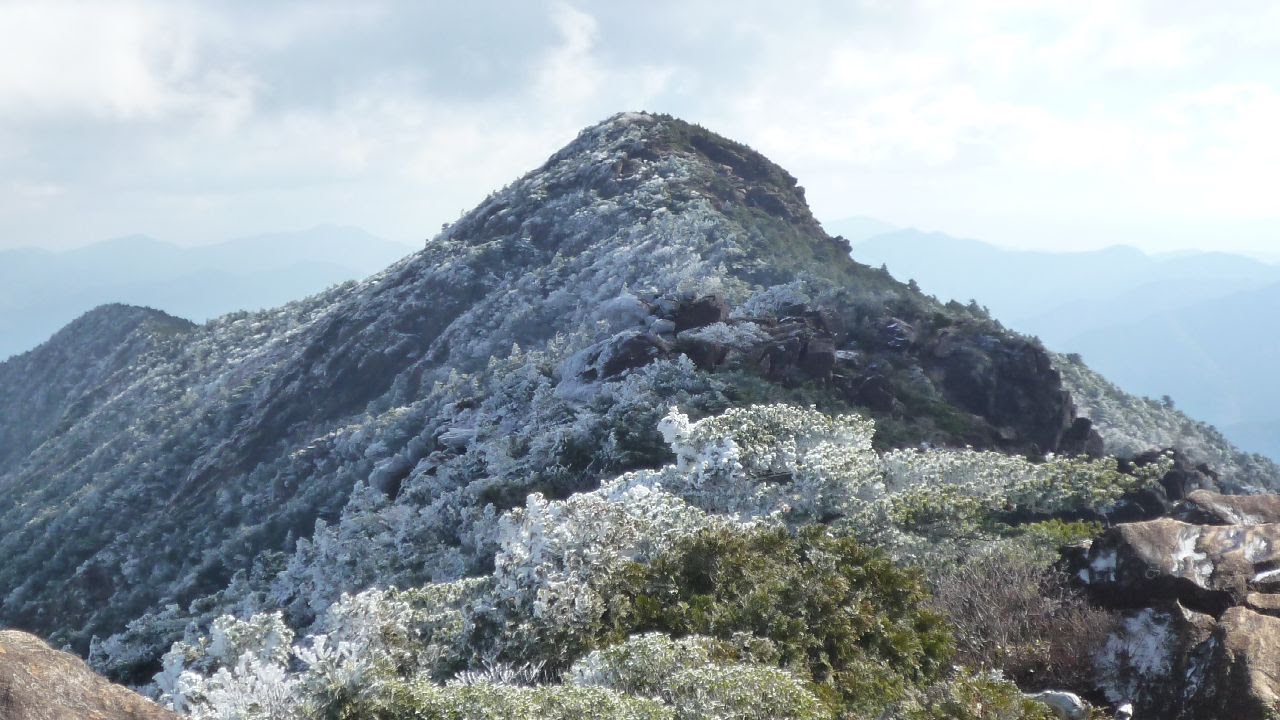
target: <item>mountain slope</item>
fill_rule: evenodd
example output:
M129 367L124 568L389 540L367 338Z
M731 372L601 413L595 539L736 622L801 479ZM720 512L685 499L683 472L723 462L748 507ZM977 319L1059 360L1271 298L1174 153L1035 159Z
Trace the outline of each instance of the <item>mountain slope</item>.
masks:
M853 247L854 257L868 263L885 262L898 277L915 277L925 291L962 300L975 296L1009 327L1038 336L1052 349L1084 355L1092 367L1130 392L1156 397L1169 396L1194 416L1225 428L1235 441L1250 450L1280 457L1280 442L1265 429L1279 417L1273 410L1280 395L1272 370L1278 358L1265 332L1280 299L1280 267L1227 253L1199 253L1168 257L1148 256L1124 247L1091 252L1037 253L1006 250L975 241L904 230L879 236Z
M1178 310L1155 313L1137 322L1118 324L1081 333L1070 341L1073 348L1090 360L1098 370L1133 392L1156 396L1168 393L1191 414L1208 419L1224 428L1255 425L1264 427L1280 418L1280 383L1275 382L1275 368L1280 359L1280 344L1269 329L1280 308L1280 284L1259 289L1243 291ZM1249 449L1280 456L1280 437L1262 435L1246 445ZM1128 352L1115 353L1116 346L1124 346Z
M960 304L944 306L849 258L848 246L827 236L810 213L794 177L746 147L668 117L625 113L587 130L535 171L495 194L413 255L374 276L268 312L235 314L186 331L81 386L63 382L50 406L77 408L77 416L22 441L34 450L0 473L0 622L30 628L85 651L91 642L95 664L122 679L150 679L160 655L188 626L224 613L281 608L294 626L305 625L344 592L372 586L452 579L492 568L500 513L534 492L560 499L624 470L661 465L671 457L656 425L673 405L696 417L752 402L781 401L835 411L857 410L877 420L879 446L968 445L1025 453L1098 451L1098 438L1076 411L1049 354ZM48 384L50 368L14 366L0 366L8 386Z
M63 429L75 423L85 404L92 402L93 393L144 355L194 327L191 323L158 311L121 305L101 306L71 323L38 349L0 364L0 386L5 392L0 398L0 467L8 467L23 458L41 442L54 437ZM37 384L29 381L36 377L41 379Z
M310 294L337 283L368 276L407 253L407 248L352 228L323 226L304 231L244 238L207 246L183 247L140 236L113 239L61 253L26 249L0 251L0 360L32 348L63 325L92 308L105 303L123 303L153 307L200 322L236 310L252 310L279 305Z

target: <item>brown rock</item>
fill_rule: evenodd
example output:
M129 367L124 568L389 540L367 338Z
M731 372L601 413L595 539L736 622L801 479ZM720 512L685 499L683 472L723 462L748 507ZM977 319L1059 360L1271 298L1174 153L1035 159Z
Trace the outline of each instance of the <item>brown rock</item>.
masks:
M1280 594L1251 592L1246 595L1245 605L1249 608L1262 614L1274 616L1280 616Z
M638 333L619 342L606 352L600 375L605 378L611 378L619 375L626 371L644 366L669 354L670 346L660 336L649 333Z
M724 344L703 338L693 337L687 334L678 338L674 346L675 351L685 354L699 369L710 370L724 363L728 356L729 349Z
M709 295L680 305L671 319L675 322L677 333L688 329L709 325L726 320L729 315L729 307L723 297L716 295Z
M1178 516L1185 520L1207 524L1230 525L1243 525L1248 526L1271 523L1280 523L1280 495L1226 495L1206 490L1194 490L1187 495L1178 511Z
M0 719L14 720L178 720L178 715L163 709L139 695L123 687L112 684L96 674L77 656L54 650L34 636L16 631L0 631Z
M1167 518L1124 524L1109 530L1092 544L1085 567L1079 569L1079 578L1120 604L1132 607L1156 605L1175 598L1189 607L1217 615L1228 607L1242 603L1249 590L1265 590L1280 577L1280 524L1245 526L1216 526L1194 525Z
M828 378L834 368L836 360L834 343L828 338L815 338L809 340L804 349L800 362L800 368L811 377L820 378Z
M1182 717L1199 719L1226 718L1233 720L1262 720L1276 717L1280 710L1280 676L1276 673L1280 665L1280 619L1256 613L1245 607L1230 608L1219 620L1217 628L1209 642L1201 649L1206 661L1202 668L1204 675L1196 684L1196 691Z

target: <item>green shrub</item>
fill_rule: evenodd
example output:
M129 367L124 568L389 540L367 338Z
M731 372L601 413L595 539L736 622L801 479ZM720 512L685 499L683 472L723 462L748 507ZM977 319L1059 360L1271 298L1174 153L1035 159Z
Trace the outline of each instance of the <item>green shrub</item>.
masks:
M822 527L807 527L794 534L782 529L756 529L745 532L719 530L702 532L645 566L632 566L617 588L609 621L613 643L633 634L656 631L679 637L693 634L737 642L745 635L770 640L769 661L811 679L831 708L863 710L882 707L903 696L909 686L937 679L951 657L950 636L940 617L925 607L926 593L917 575L896 566L887 556ZM737 654L752 661L753 650L744 647Z
M527 687L493 684L439 686L428 681L396 683L376 702L349 709L342 720L581 720L587 718L602 720L675 720L675 714L661 703L653 700L629 697L607 689L566 685Z
M897 720L1055 720L1056 716L1047 706L1024 697L1015 684L988 674L979 674L962 671L943 681L914 694L894 709L889 716Z
M674 709L679 720L702 720L707 717L722 720L818 720L831 717L830 711L816 696L809 682L787 671L761 665L718 661L714 658L727 652L728 644L700 636L690 636L677 641L659 632L634 637L623 643L592 653L574 665L569 674L569 681L578 685L603 687L636 696L660 698Z

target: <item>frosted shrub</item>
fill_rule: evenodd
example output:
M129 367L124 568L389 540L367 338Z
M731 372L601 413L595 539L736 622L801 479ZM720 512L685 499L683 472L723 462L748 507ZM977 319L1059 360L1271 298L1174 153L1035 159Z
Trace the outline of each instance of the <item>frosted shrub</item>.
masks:
M1045 513L1111 504L1124 492L1156 477L1168 466L1157 462L1132 477L1118 472L1115 462L1054 458L1042 463L972 450L899 451L881 455L872 448L873 422L779 404L730 410L696 421L673 409L658 425L675 461L659 469L625 473L593 490L554 500L530 492L521 507L468 524L489 530L466 541L495 548L491 575L407 590L374 590L338 596L297 644L280 613L214 620L208 636L175 643L155 684L164 703L198 718L318 717L432 718L579 717L651 718L810 718L838 709L875 712L910 695L916 683L940 678L951 644L937 617L924 609L920 582L864 543L870 538L892 552L957 536L992 537L994 519L1011 510ZM440 494L415 515L361 487L351 505L364 504L331 534L317 533L315 548L332 571L358 561L345 545L401 547L424 517L443 527L469 498L461 489ZM635 392L626 379L610 388L619 398L602 417L586 406L567 436L529 438L523 456L554 457L579 433L590 437L604 425L619 433L636 413L652 418L653 394ZM507 390L532 393L538 413L568 412L542 369ZM317 600L343 587L342 576L318 572L296 576ZM690 375L676 363L656 363L642 372L662 375L677 398ZM514 473L517 447L501 459L490 442L486 458ZM480 427L476 441L507 426L485 428L463 409L458 422ZM565 686L537 685L568 672Z
M675 713L656 700L631 697L608 689L565 685L526 687L497 684L458 685L443 687L426 682L418 681L396 685L384 699L361 708L349 717L365 720L546 720L676 720Z
M658 426L677 457L675 476L665 488L711 512L732 514L747 518L778 514L795 523L810 522L847 514L855 504L884 494L880 461L871 446L875 423L853 415L835 417L782 404L733 409L694 423L674 408Z
M591 653L572 667L567 681L575 685L607 688L636 696L660 698L675 710L677 718L690 720L713 718L728 720L810 718L829 717L825 709L803 680L776 668L713 661L714 639L696 636L674 640L660 632L633 637L619 645Z
M676 497L646 484L658 473L643 471L620 478L595 492L579 494L562 501L549 502L536 493L529 496L526 506L505 516L500 527L501 547L495 559L494 585L487 604L479 610L476 621L502 629L501 647L494 647L495 656L541 660L553 665L566 665L594 633L607 610L607 601L595 589L631 562L646 562L684 537L718 523Z
M604 687L639 696L662 697L668 693L671 677L687 668L710 665L715 640L697 635L675 640L663 633L649 633L631 637L625 642L592 652L574 664L566 676L566 681L579 685Z
M681 332L680 337L718 344L740 351L746 351L770 340L769 336L760 326L753 322L739 322L732 325L722 322L719 322Z
M802 280L796 280L789 283L771 286L754 294L733 312L733 317L757 317L777 315L784 307L811 303L811 296L808 289L808 283Z

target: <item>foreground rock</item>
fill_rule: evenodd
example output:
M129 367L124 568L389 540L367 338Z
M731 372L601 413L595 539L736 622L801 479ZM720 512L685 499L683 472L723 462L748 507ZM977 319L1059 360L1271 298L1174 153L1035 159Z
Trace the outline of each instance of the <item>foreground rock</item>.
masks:
M1280 564L1280 496L1232 497L1197 489L1178 506L1178 516L1216 524L1196 524L1168 518L1120 524L1096 539L1074 569L1076 576L1106 605L1127 611L1118 631L1109 640L1098 665L1106 694L1113 703L1133 702L1138 717L1158 717L1173 720L1262 720L1280 715Z
M1191 608L1217 616L1231 606L1243 604L1249 592L1273 590L1280 577L1280 524L1215 526L1190 524L1167 518L1124 524L1112 529L1094 542L1085 565L1076 575L1115 605L1137 607L1176 600Z
M1199 675L1188 678L1195 683L1187 712L1190 717L1246 719L1275 717L1280 706L1280 632L1280 619L1262 615L1241 607L1228 609L1219 621L1214 635L1197 653L1203 660Z
M1205 490L1195 490L1187 495L1175 514L1177 518L1193 523L1223 525L1257 525L1273 523L1280 523L1280 495L1226 495Z
M94 673L76 656L54 650L33 635L15 631L0 631L0 719L12 720L176 720L178 716L123 687L112 684Z

